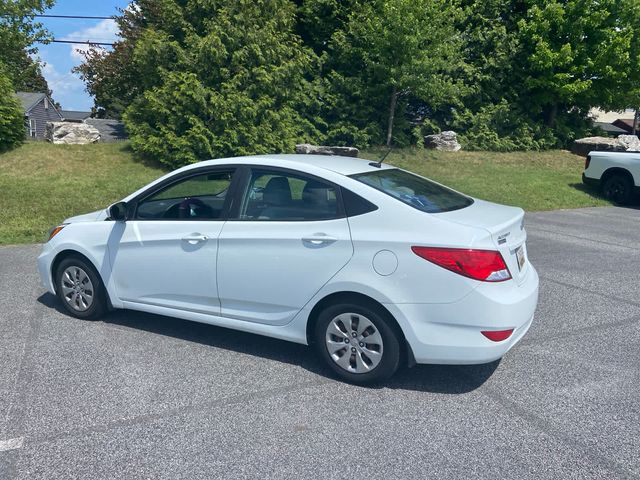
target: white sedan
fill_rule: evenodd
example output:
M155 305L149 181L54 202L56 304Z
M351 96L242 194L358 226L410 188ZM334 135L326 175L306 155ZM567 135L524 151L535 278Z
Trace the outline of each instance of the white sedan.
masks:
M369 383L389 378L402 363L470 364L490 362L500 358L522 338L532 323L538 299L538 275L527 258L522 210L471 198L432 181L388 165L355 158L305 155L266 155L204 161L167 174L105 210L71 218L53 229L37 262L42 281L72 316L95 320L111 308L137 310L236 329L310 345L340 378L355 383Z

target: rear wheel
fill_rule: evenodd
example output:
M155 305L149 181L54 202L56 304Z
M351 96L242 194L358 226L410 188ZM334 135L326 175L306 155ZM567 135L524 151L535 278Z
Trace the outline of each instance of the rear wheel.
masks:
M94 267L81 257L72 256L61 261L56 270L56 286L57 294L67 312L75 317L83 319L96 319L102 316L107 310L107 302L105 290L102 282Z
M343 303L326 308L319 315L314 334L315 345L319 354L330 368L341 378L351 383L362 384L380 382L392 376L398 368L400 360L400 344L398 336L390 325L388 315L371 307L357 304Z
M631 199L633 191L633 185L628 176L620 174L612 174L603 183L602 190L606 198L615 202L615 203L623 205L628 203Z

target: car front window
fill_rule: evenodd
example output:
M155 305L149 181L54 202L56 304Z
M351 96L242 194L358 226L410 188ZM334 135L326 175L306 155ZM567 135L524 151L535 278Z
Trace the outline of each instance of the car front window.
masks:
M472 199L443 186L424 178L399 169L386 169L352 175L351 177L404 203L424 212L431 213L437 213L451 211L464 208L474 203Z
M228 170L223 172L213 172L192 176L173 184L150 196L140 202L137 208L136 218L143 220L215 220L221 217L233 172Z

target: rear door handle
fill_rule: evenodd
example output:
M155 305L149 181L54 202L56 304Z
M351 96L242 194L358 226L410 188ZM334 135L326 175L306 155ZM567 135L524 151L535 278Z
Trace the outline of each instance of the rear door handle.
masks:
M191 243L191 244L195 244L200 242L204 242L208 240L208 237L205 235L197 233L196 233L189 235L182 238L182 240Z
M323 234L315 234L310 236L302 238L302 241L305 246L312 247L320 247L329 245L337 241L337 238L331 237L327 235Z

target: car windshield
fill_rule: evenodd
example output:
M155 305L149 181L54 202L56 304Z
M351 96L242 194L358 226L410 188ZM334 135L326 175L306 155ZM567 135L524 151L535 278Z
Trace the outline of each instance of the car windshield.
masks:
M437 213L451 211L465 208L473 203L472 199L424 178L399 169L385 169L377 171L351 175L352 178L383 192L419 210L429 213Z

